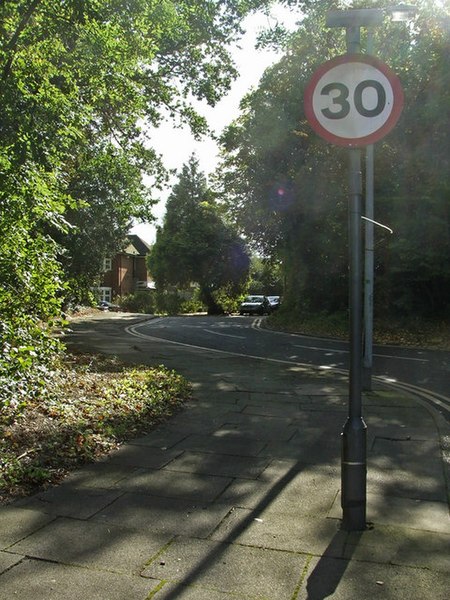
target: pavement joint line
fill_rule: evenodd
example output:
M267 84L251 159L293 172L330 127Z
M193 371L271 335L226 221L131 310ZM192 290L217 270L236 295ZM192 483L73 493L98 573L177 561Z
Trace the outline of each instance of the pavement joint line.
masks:
M158 585L150 591L145 600L150 600L155 597L156 594L163 589L166 584L170 582L168 581L170 580L162 579Z
M142 565L142 567L140 570L140 575L144 569L149 566L153 563L165 552L169 549L180 536L176 535L172 538L164 545Z
M23 555L20 553L11 552L10 549L15 545L27 539L31 534L26 534L21 538L17 539L11 544L2 550L2 551L6 551L12 554L19 555ZM54 518L38 527L37 529L33 531L33 535L34 534L44 529L49 525L54 523L60 518L59 516L55 516ZM20 510L25 510L23 511L30 510L27 507L20 507L19 506Z
M313 560L314 556L313 554L308 554L307 558L298 582L294 590L290 600L296 600L305 581L308 574L310 565L312 560Z
M127 494L127 491L125 490L107 504L103 506L98 510L85 519L77 519L79 520L89 522L107 508L109 507L115 502ZM67 517L62 517L65 518Z

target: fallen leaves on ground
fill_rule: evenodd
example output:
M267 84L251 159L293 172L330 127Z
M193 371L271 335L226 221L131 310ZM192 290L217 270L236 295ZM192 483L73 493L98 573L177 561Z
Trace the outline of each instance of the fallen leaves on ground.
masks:
M54 370L52 391L44 397L31 401L19 412L13 410L5 411L0 420L0 502L7 502L15 497L27 495L42 487L59 481L67 472L81 464L99 459L127 440L146 432L175 412L190 395L190 385L179 375L163 367L133 366L126 365L114 358L97 355L73 355L66 355Z

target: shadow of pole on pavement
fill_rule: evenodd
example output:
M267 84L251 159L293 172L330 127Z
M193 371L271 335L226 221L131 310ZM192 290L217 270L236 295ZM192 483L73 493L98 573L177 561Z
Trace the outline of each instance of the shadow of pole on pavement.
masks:
M291 467L279 481L277 481L274 485L249 515L245 518L232 529L219 547L198 563L183 579L176 582L174 588L164 596L164 600L176 600L179 596L183 587L188 585L192 585L199 576L207 569L218 561L223 553L254 521L257 516L263 512L269 505L280 493L303 469L298 466L302 463L298 463Z
M352 545L345 546L350 534L344 530L340 530L335 535L319 560L313 571L308 577L306 586L307 592L306 600L322 600L334 594L351 560L351 556L356 548L361 538L363 532L352 532ZM343 558L345 548L349 550Z

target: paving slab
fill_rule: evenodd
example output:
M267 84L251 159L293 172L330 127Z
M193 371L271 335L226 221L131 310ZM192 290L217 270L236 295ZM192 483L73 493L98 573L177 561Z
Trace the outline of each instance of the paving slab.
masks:
M421 461L428 458L439 461L441 457L441 450L440 441L437 436L416 437L414 429L407 428L396 435L390 435L385 432L381 435L376 435L373 445L371 449L371 453L382 456L392 456L399 460L404 460L412 456L416 461L420 457Z
M195 585L191 585L187 586L180 584L173 583L162 580L156 587L151 598L155 600L168 600L172 599L181 600L255 600L255 596L244 594L241 590L238 594L232 593L222 592L208 586L202 587Z
M261 473L270 462L270 458L247 456L234 456L204 452L185 451L185 452L166 466L165 470L177 472L186 472L198 474L216 475L234 477L244 477L254 479Z
M296 458L305 463L314 464L332 464L340 461L341 449L341 444L340 439L335 436L326 437L323 439L319 437L313 440L309 439L303 439L295 436L287 442L279 441L268 443L261 452L261 456L267 456L281 459Z
M141 445L135 445L131 443L124 446L110 455L110 462L131 467L141 467L157 469L164 466L182 453L171 449L153 448Z
M450 574L450 535L442 533L396 526L377 524L373 527L359 534L350 533L345 546L344 558L380 563L410 566Z
M94 516L92 520L107 523L114 523L132 529L141 529L152 535L158 533L173 535L195 535L199 537L207 537L217 526L231 509L230 505L213 503L215 504L202 503L201 497L195 502L180 499L159 497L136 493L127 493Z
M326 556L311 561L308 572L296 600L322 600L329 597L335 600L348 600L352 599L365 600L421 600L425 598L436 600L447 600L450 587L450 575L437 573L420 568L405 567L354 560L337 559Z
M325 551L331 538L339 532L340 520L323 518L316 518L309 516L291 518L293 515L273 511L269 508L262 510L251 510L238 508L233 510L214 532L211 537L212 539L244 545L299 553L319 555ZM339 556L343 555L343 546L339 550ZM345 539L345 534L342 538L342 545Z
M168 498L180 498L196 502L200 500L203 502L211 502L217 498L229 485L234 479L226 477L197 474L193 477L191 473L177 472L175 475L173 472L165 470L149 470L141 469L133 474L127 479L121 482L122 489L126 489L127 492L139 492L143 494Z
M234 421L225 423L219 428L214 431L214 435L218 437L230 437L234 436L238 439L262 441L269 442L273 440L287 441L293 437L297 430L293 424L284 425L279 423L273 425L272 429L268 423L260 423L257 427L247 422L243 419L241 423Z
M169 428L163 426L147 434L133 440L133 445L138 445L147 446L164 450L171 448L176 444L183 440L188 434L182 431L167 429Z
M219 430L210 435L192 434L186 437L175 446L174 449L197 451L238 456L245 456L256 457L266 445L266 441L253 440L249 440L242 436L238 437L234 435L225 435Z
M131 529L97 522L93 522L64 518L59 518L46 527L25 538L9 548L9 552L25 555L30 558L34 558L79 566L102 569L113 572L132 573L138 570L157 552L167 544L171 537L170 535L154 534L148 531Z
M337 492L340 488L340 468L327 465L314 466L314 471L310 470L312 466L295 461L273 461L257 480L249 480L236 478L220 497L220 502L231 503L236 507L253 509L271 505L279 506L285 511L284 506L293 503L292 510L301 511L302 515L320 512L329 511Z
M0 551L0 574L8 570L13 566L21 561L25 557L18 554L8 552Z
M429 411L424 407L416 403L413 410L411 410L412 404L399 406L392 405L388 406L371 406L368 412L369 417L373 419L378 418L389 424L390 426L423 428L427 425L431 430L435 430L435 425Z
M231 594L269 600L284 600L293 596L306 563L306 556L240 546L212 541L180 538L172 544L142 571L142 576L175 582L183 586L192 585L202 588L211 589ZM178 586L165 598L178 598Z
M4 506L0 507L0 549L5 549L30 534L38 530L54 519L54 516L42 513L41 511L19 507L15 504L10 506Z
M148 600L150 591L155 587L153 582L140 577L72 566L31 559L26 559L1 575L0 600L9 600L16 598L24 600Z
M67 483L64 485L56 486L27 498L17 502L16 505L40 511L52 515L72 517L82 519L86 519L93 515L119 497L123 492L119 489L115 490L103 489L96 487L91 488L85 487L77 488L77 486Z
M367 493L367 520L372 523L405 526L426 531L450 534L450 521L447 503L400 497L385 494L381 495ZM337 519L341 513L341 495L339 491L328 515Z
M94 463L85 465L68 475L64 480L63 485L76 488L106 489L117 488L121 489L126 483L127 479L135 473L140 471L139 467L134 468L127 465L114 464L107 459Z
M425 475L411 471L399 469L390 469L376 468L368 458L367 487L368 492L382 496L393 496L442 502L447 502L447 494L444 476L442 468L438 464L432 472Z

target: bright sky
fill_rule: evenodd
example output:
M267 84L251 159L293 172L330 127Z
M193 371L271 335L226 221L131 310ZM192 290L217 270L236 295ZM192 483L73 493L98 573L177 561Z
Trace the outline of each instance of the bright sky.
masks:
M280 55L272 51L255 50L254 46L258 32L278 22L282 22L286 27L294 28L296 22L300 20L300 13L277 5L272 9L270 18L261 14L250 15L243 24L247 34L239 41L239 48L233 49L233 55L240 76L234 83L228 95L224 98L213 108L206 106L197 106L198 111L207 118L210 128L216 133L220 133L238 114L239 103L242 98L252 87L256 87L265 69L279 59ZM153 142L154 147L163 157L166 168L181 170L182 166L186 163L194 151L199 159L201 169L207 174L213 172L218 163L218 149L215 143L210 139L205 139L199 142L195 141L188 129L174 129L170 123L165 123L155 131ZM141 224L136 226L131 230L150 243L154 241L155 229L153 225ZM168 189L163 198L152 210L159 223L165 213L165 201L171 189Z

